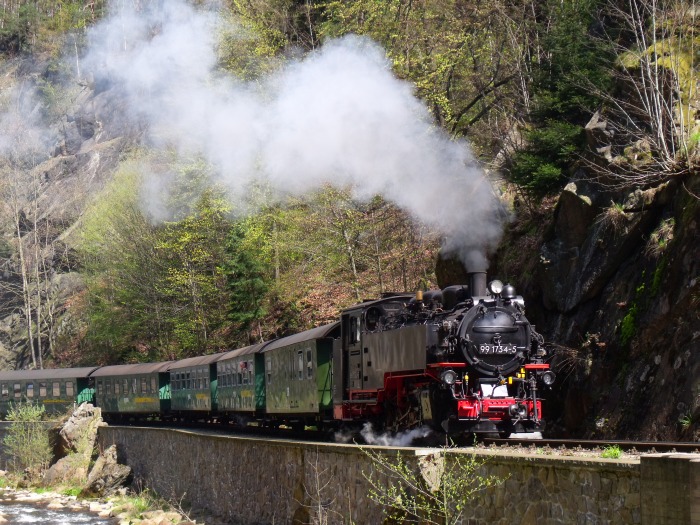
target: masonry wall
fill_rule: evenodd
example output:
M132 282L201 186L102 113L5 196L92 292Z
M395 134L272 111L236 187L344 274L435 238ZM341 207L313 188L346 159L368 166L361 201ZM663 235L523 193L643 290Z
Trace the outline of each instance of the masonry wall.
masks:
M364 475L374 468L371 460L358 447L349 445L299 444L220 435L201 435L184 431L106 427L100 430L100 441L103 447L116 443L125 463L132 467L139 482L166 497L178 498L182 496L236 523L245 524L288 524L305 523L320 513L329 516L329 523L382 524L382 510L369 499L367 482ZM641 524L640 485L640 462L536 455L505 455L476 452L487 457L484 472L506 480L502 485L481 493L465 516L464 525L519 524L525 525L584 524ZM409 456L426 453L418 449L404 449L403 453ZM376 450L393 455L395 450L372 446Z
M355 445L295 443L181 430L104 427L99 431L99 445L102 449L117 444L121 462L133 467L136 484L153 490L167 498L179 501L183 499L222 517L237 525L298 525L318 522L317 516L326 517L329 524L379 525L384 521L382 510L369 499L366 475L376 469L369 457ZM536 454L519 454L476 451L476 458L486 460L480 475L495 475L504 481L500 486L481 492L464 516L463 525L556 525L582 524L700 525L700 459L699 455L661 454L642 456L641 460L617 460ZM415 461L435 450L398 449L408 461ZM397 449L385 447L366 447L394 458ZM0 441L8 424L0 423ZM0 465L5 466L3 451L0 445ZM448 454L470 454L463 451L450 450Z

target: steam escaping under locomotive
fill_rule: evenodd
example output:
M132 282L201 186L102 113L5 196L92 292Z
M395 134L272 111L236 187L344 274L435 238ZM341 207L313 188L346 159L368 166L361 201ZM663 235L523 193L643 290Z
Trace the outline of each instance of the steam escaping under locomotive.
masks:
M555 377L546 361L547 353L542 339L524 315L524 302L512 286L494 280L486 287L486 273L472 273L470 285L451 286L441 290L418 293L414 296L393 295L346 310L341 316L342 350L334 359L334 377L343 379L334 383L334 399L343 401L334 403L334 418L345 420L379 420L387 429L398 430L426 424L450 434L466 432L498 432L504 436L517 432L530 432L543 428L540 390L553 384Z
M343 311L339 321L290 336L234 350L175 361L51 370L0 371L0 413L5 414L14 402L42 403L49 411L62 411L74 403L91 402L102 408L103 417L111 422L156 418L166 421L194 420L233 425L242 423L268 427L317 428L337 429L371 422L376 430L401 431L424 425L449 434L498 432L502 435L539 430L543 427L540 392L555 380L542 339L524 315L524 302L511 285L493 281L486 287L486 273L471 273L469 284L413 294L386 294L382 299L364 302Z

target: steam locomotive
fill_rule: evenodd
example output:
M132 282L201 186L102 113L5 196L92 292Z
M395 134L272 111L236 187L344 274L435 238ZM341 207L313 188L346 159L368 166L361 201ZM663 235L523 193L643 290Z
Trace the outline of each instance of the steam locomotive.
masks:
M398 430L416 425L426 424L450 434L466 432L496 432L507 437L513 432L530 432L543 428L541 400L538 395L540 388L551 386L556 378L546 362L547 354L543 339L524 316L524 302L513 286L493 280L486 288L486 273L471 273L471 285L448 287L442 290L419 293L414 297L399 295L360 305L341 314L342 349L334 361L335 377L342 378L336 385L334 411L335 419L380 419L388 429Z
M486 273L471 273L471 284L413 294L387 294L379 300L364 302L342 312L340 321L283 338L221 353L166 362L50 370L0 371L0 413L5 414L14 402L41 403L51 411L62 411L74 403L89 401L102 408L103 418L114 421L156 418L164 420L205 420L223 423L243 422L266 426L337 428L373 422L374 428L397 432L425 425L448 434L497 432L504 436L543 429L540 391L554 382L543 340L524 315L524 302L511 285L493 281L486 287Z

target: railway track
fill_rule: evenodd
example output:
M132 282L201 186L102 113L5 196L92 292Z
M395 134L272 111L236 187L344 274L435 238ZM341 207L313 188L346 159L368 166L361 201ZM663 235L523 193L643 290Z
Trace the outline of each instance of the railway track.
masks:
M497 438L484 438L481 442L486 446L496 446L505 448L512 447L531 447L567 450L604 450L610 447L617 447L624 452L633 454L638 453L700 453L700 443L694 442L669 442L645 441L599 440L559 439L520 439L515 436L507 439Z
M513 437L508 438L482 437L478 439L478 446L500 448L506 450L510 448L526 448L551 449L553 453L571 451L602 451L610 447L617 447L622 451L629 454L665 453L700 453L700 442L674 442L606 440L556 439L532 439ZM193 422L178 422L175 426L172 422L154 421L144 421L124 426L145 426L172 429L214 432L264 439L282 439L291 443L297 441L334 442L332 433L306 430L274 429L253 426L233 425L216 425ZM436 439L431 442L419 440L412 446L440 446L441 440ZM457 446L473 446L472 440L465 440ZM112 423L114 427L124 423ZM358 441L352 439L346 442Z

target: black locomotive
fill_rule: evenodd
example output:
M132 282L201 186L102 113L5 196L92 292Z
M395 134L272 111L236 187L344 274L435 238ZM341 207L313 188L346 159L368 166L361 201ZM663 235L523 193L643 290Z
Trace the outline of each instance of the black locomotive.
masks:
M486 273L472 273L470 285L452 286L439 291L419 292L416 296L398 295L359 305L342 314L342 354L334 361L335 377L343 379L335 384L334 399L343 401L334 404L336 419L375 419L395 430L426 423L450 434L462 432L498 432L502 435L539 430L542 426L542 409L538 391L554 382L554 375L545 361L547 356L542 337L536 333L524 314L524 302L512 286L492 281L486 290Z

